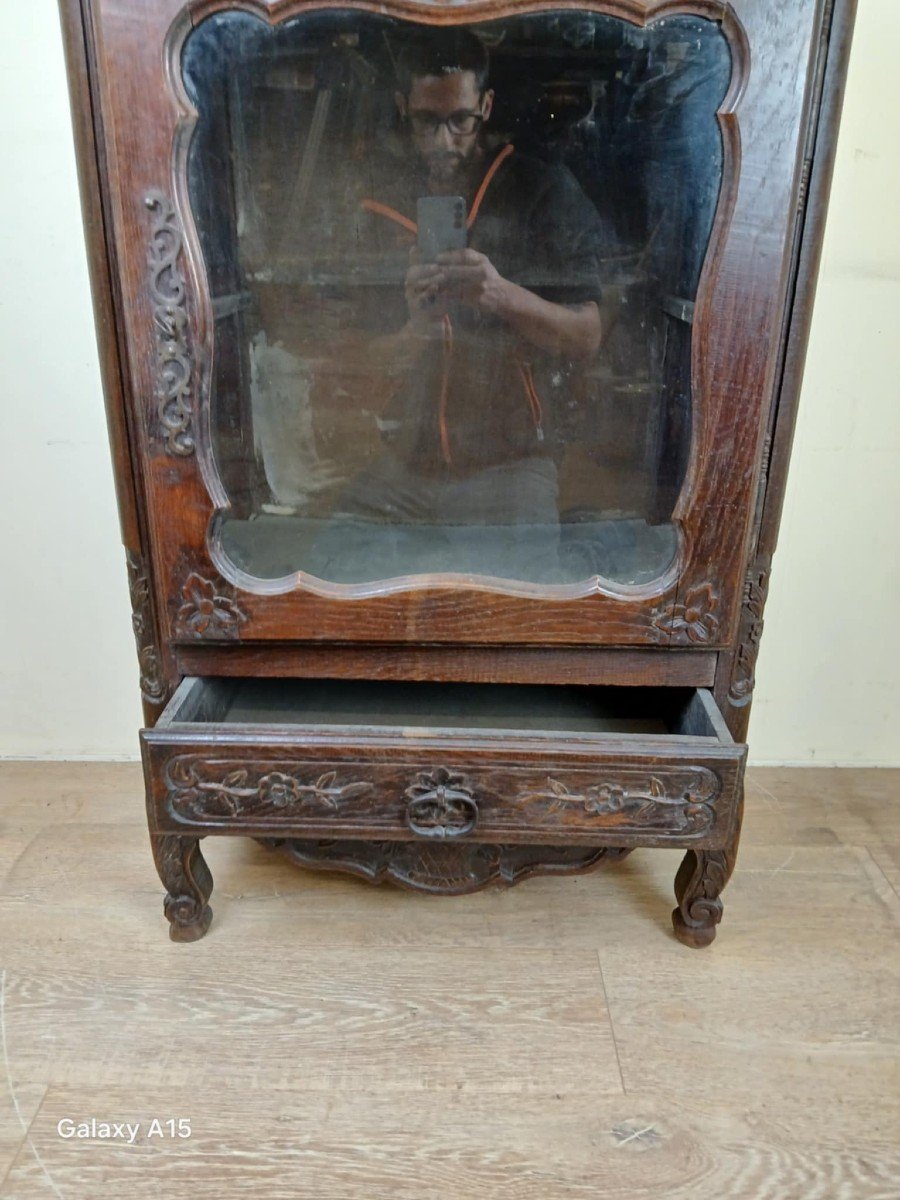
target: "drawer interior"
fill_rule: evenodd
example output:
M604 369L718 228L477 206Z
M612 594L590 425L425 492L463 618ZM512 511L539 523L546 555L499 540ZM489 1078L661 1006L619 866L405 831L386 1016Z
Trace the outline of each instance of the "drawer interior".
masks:
M189 678L183 681L156 728L191 725L318 727L361 727L391 730L414 729L463 730L478 733L492 730L555 735L680 736L731 744L731 738L710 693L704 689L518 685L260 678Z

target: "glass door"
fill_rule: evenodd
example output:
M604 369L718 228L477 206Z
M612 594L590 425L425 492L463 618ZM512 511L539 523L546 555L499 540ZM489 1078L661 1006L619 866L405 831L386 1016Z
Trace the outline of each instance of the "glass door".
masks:
M248 577L266 581L298 576L348 587L429 575L476 577L498 584L576 585L596 577L626 587L662 577L679 552L673 515L689 457L692 434L691 361L693 311L724 177L723 139L717 116L732 78L731 50L719 23L683 15L642 28L598 12L540 13L441 29L363 12L318 11L272 26L244 12L224 12L201 22L185 41L181 62L185 88L198 115L186 163L189 195L211 293L214 361L210 399L213 458L230 503L211 533L222 556Z
M358 0L334 8L299 0L147 0L138 7L92 0L92 56L128 364L129 423L138 460L159 608L172 641L321 642L713 648L726 645L737 620L783 322L811 92L806 83L822 20L818 0L599 0L560 12L529 0L501 4Z

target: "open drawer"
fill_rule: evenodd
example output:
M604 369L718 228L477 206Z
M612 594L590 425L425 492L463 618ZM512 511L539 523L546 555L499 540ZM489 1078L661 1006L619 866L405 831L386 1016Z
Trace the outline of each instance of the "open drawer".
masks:
M155 727L141 732L152 832L342 839L469 839L478 842L607 845L724 846L733 829L746 749L732 740L709 691L689 689L186 678Z

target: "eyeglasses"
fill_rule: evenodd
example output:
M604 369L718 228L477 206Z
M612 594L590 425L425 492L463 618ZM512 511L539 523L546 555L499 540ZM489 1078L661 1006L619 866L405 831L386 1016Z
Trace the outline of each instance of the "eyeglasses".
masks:
M445 118L439 118L434 113L421 112L409 113L409 120L414 133L419 136L435 136L442 125L446 126L450 133L459 136L470 136L476 132L484 120L483 114L467 110L458 110Z

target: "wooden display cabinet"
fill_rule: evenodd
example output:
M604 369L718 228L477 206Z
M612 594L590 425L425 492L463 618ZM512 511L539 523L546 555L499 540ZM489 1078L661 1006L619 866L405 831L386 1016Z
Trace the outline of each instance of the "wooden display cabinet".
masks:
M682 847L674 931L690 947L712 942L739 843L748 714L808 331L854 6L851 0L458 0L353 0L61 0L104 387L131 590L146 726L141 734L151 841L173 939L196 940L209 928L212 881L199 849L203 836L250 835L301 863L450 896L540 873L582 872L643 847Z

